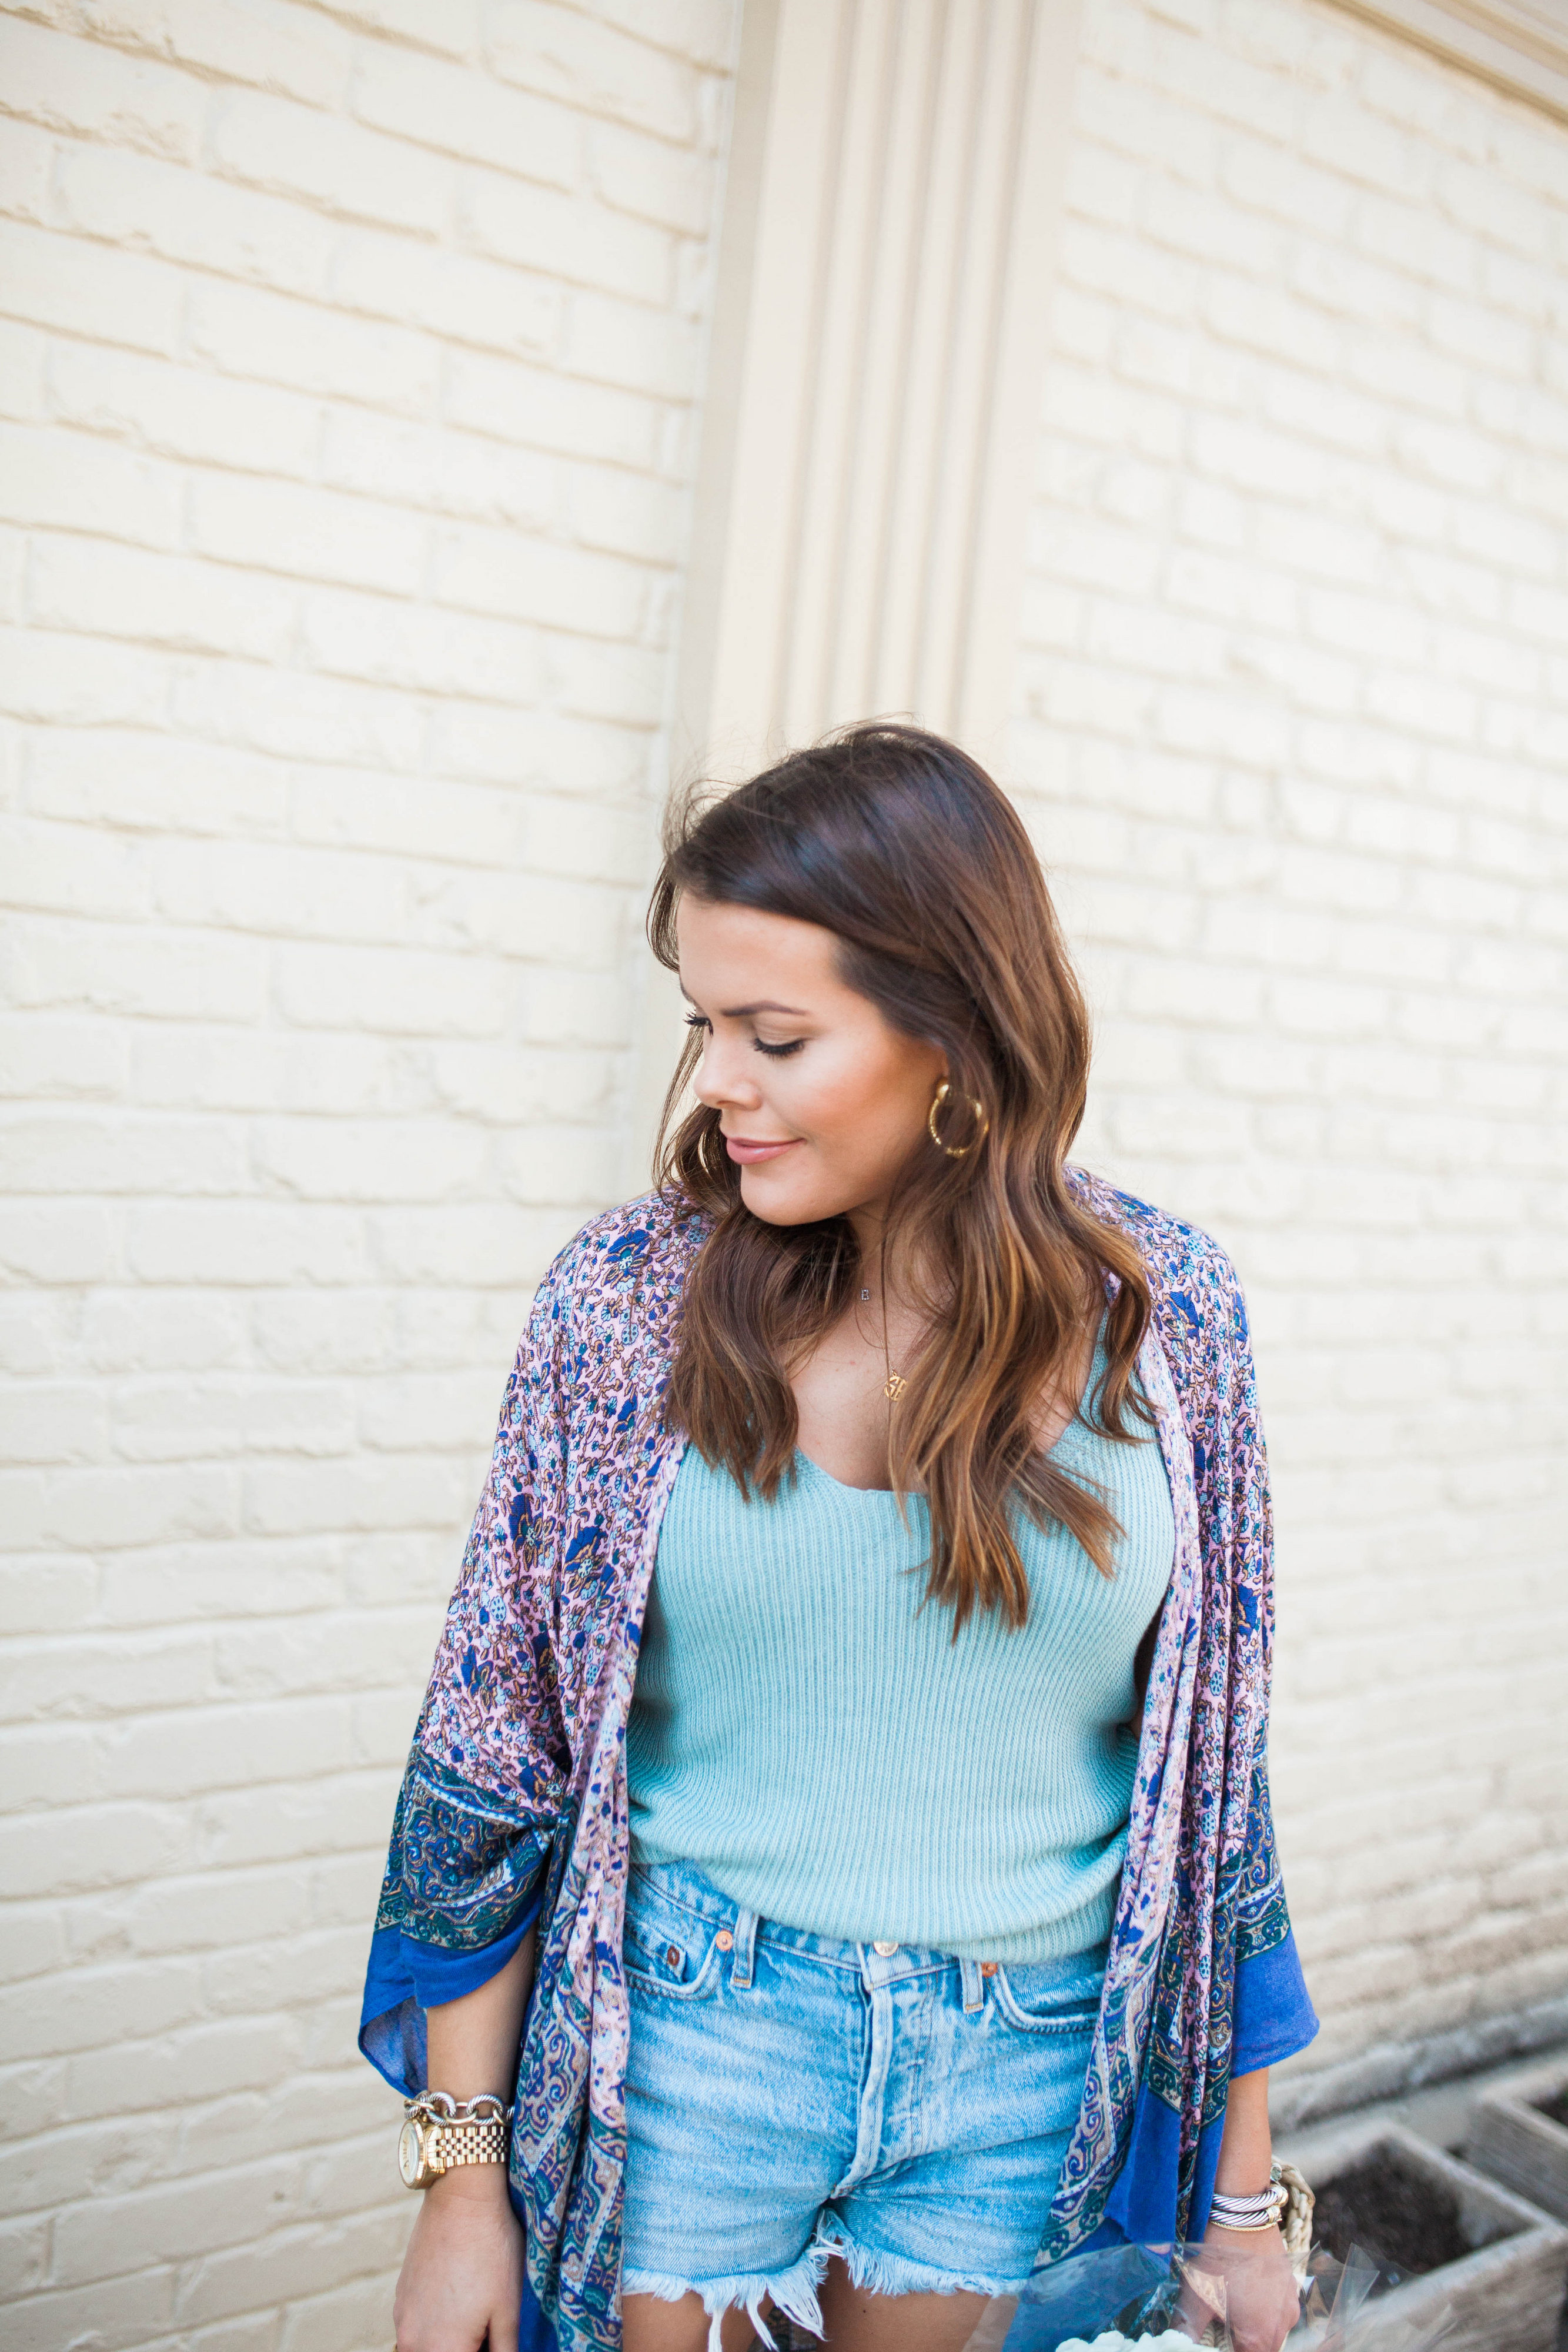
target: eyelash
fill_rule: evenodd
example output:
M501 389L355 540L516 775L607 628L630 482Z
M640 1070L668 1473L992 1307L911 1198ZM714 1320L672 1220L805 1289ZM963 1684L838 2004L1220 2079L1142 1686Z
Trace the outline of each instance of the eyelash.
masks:
M754 1037L753 1043L755 1050L769 1059L782 1059L799 1053L806 1041L801 1039L772 1045ZM706 1016L694 1013L685 1016L685 1024L690 1029L707 1030L711 1025Z

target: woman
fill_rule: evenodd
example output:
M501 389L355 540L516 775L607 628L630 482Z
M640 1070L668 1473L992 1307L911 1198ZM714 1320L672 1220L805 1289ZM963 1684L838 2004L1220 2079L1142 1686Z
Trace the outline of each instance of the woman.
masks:
M698 1100L664 1145L656 1192L592 1221L558 1259L536 1297L399 1801L366 1993L362 2047L399 2088L483 2103L442 2141L398 2288L399 2352L509 2352L516 2338L568 2352L735 2352L779 2309L845 2352L958 2352L985 2305L1084 2249L1203 2236L1242 2352L1276 2352L1296 2306L1270 2203L1266 2070L1313 2032L1274 1860L1265 1765L1271 1526L1245 1315L1233 1271L1207 1237L1066 1167L1087 1084L1088 1027L1036 858L1011 805L956 748L911 728L869 725L798 756L672 826L649 934L690 1000L694 1037L670 1090Z

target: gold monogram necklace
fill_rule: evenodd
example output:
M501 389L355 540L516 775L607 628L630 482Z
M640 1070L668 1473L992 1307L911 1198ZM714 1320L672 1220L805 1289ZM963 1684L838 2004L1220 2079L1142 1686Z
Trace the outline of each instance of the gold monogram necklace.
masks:
M898 1402L906 1391L907 1382L904 1375L894 1370L891 1361L887 1309L887 1288L885 1276L885 1237L879 1250L879 1285L881 1295L883 1338L885 1378L883 1393L890 1404ZM869 1292L862 1288L861 1295L862 1299L869 1298Z

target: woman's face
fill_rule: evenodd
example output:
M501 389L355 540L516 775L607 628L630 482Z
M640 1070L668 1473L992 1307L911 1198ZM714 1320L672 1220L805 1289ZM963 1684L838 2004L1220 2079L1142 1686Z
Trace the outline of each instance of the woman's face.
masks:
M837 972L835 934L802 920L687 897L681 901L677 919L681 983L705 1039L694 1087L702 1103L718 1111L729 1155L739 1164L742 1198L756 1216L786 1225L881 1209L898 1173L923 1136L933 1096L947 1067L940 1049L895 1031L870 1001L849 987Z

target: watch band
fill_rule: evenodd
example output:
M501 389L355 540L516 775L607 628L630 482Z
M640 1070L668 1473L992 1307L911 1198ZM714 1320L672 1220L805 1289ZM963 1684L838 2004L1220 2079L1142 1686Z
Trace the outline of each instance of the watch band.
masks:
M398 2147L399 2172L407 2188L424 2189L449 2170L468 2165L507 2164L509 2151L509 2128L515 2110L491 2094L460 2103L447 2094L426 2092L407 2102Z
M426 2138L427 2158L431 2169L440 2174L464 2165L507 2162L507 2129L496 2119L466 2118L435 2125Z

